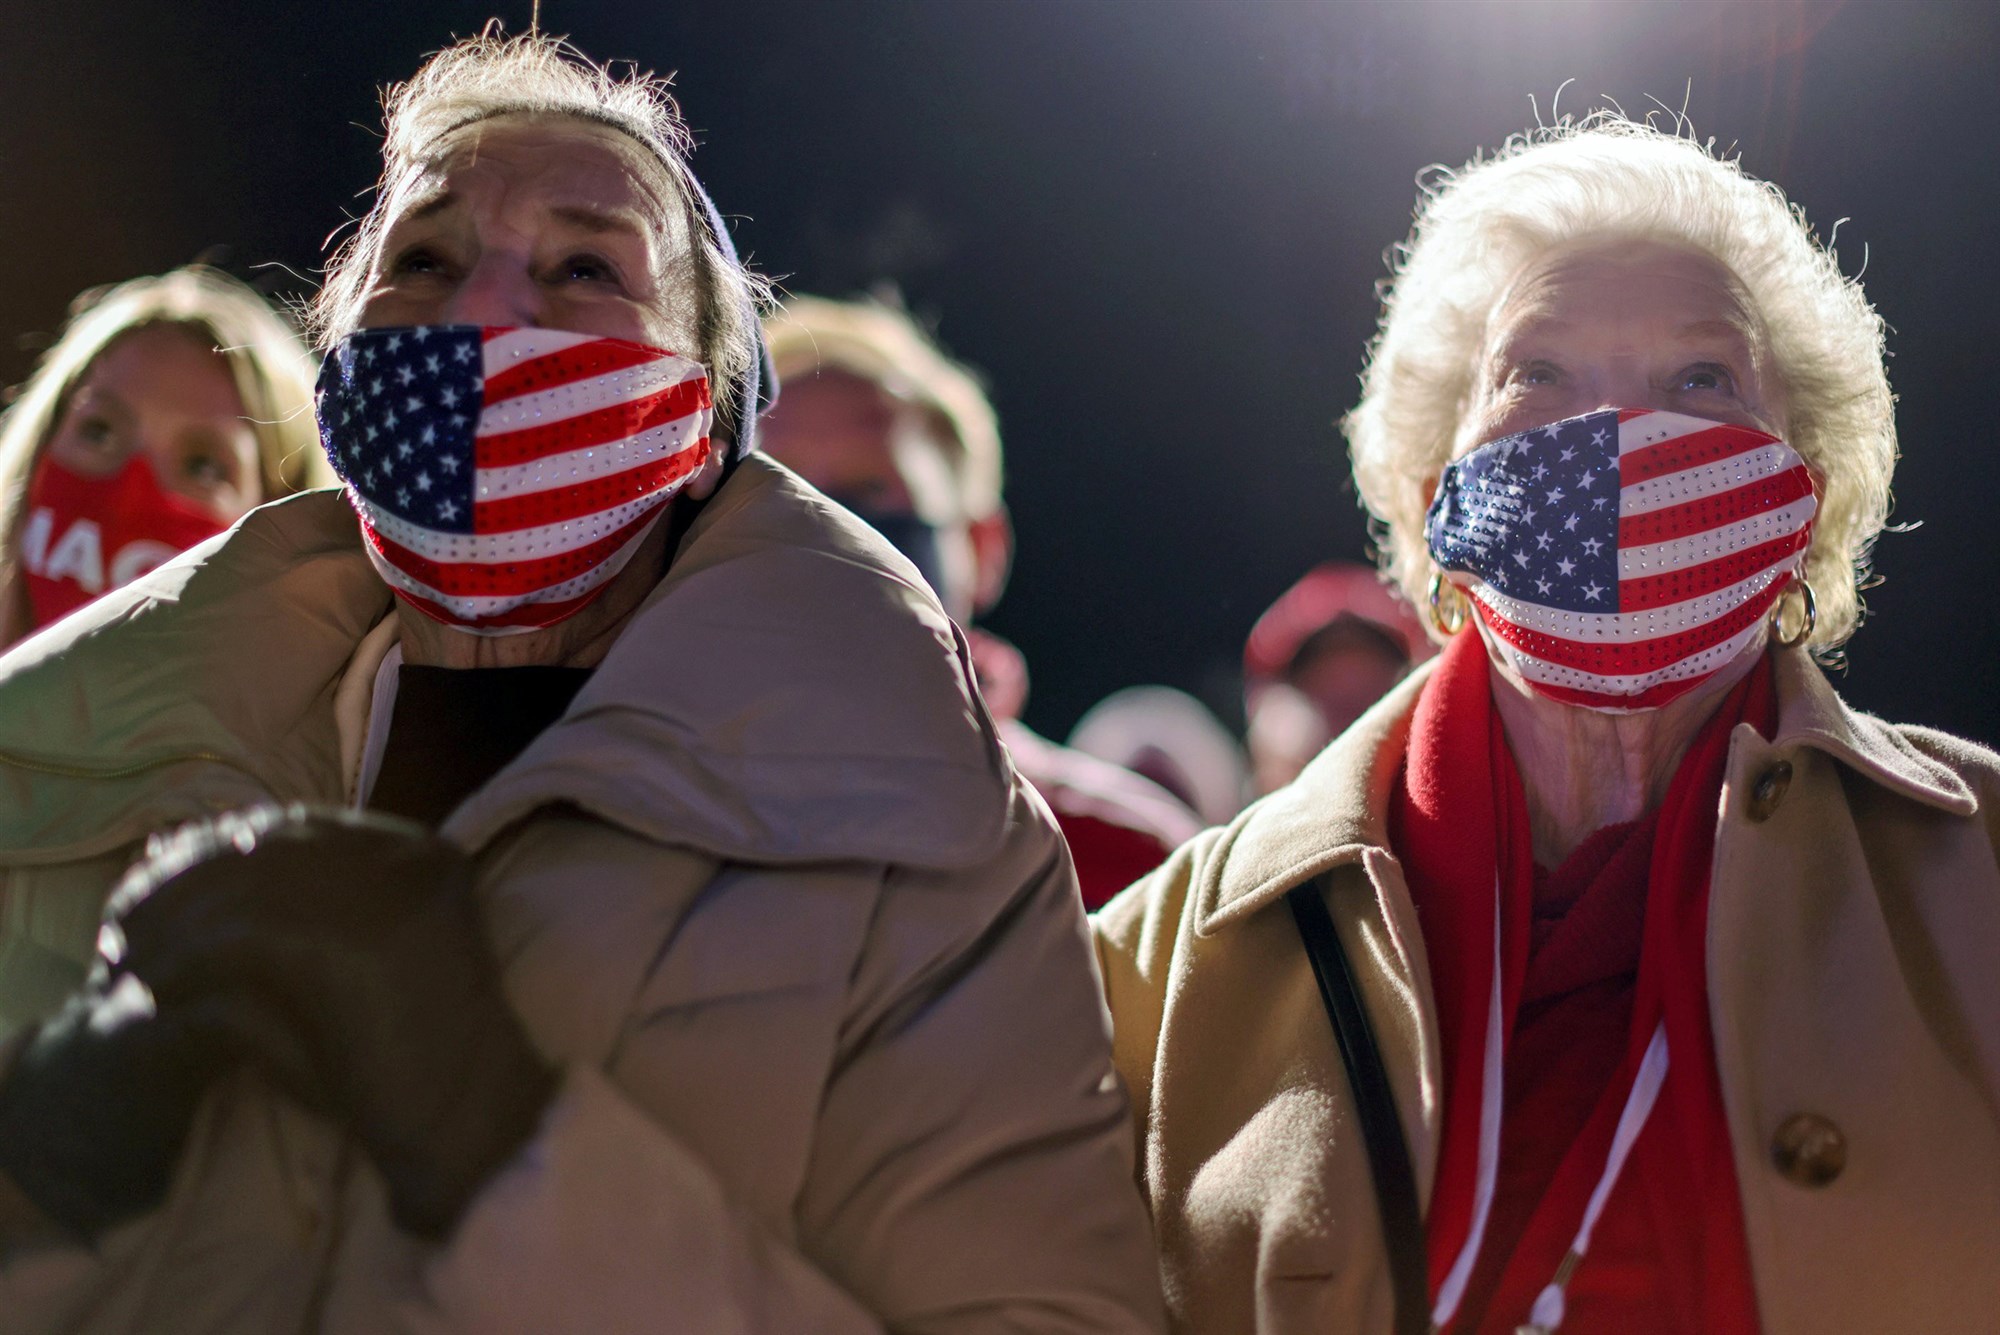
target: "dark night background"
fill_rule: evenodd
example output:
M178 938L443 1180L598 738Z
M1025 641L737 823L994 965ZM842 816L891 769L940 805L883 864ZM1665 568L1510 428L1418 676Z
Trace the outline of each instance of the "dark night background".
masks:
M2000 8L1987 0L1749 0L1728 4L1585 0L1341 3L1336 0L903 0L545 0L542 24L591 52L673 72L701 146L694 161L757 264L792 290L842 295L891 278L957 354L989 373L1007 441L1020 559L994 626L1023 645L1037 674L1029 721L1059 736L1092 701L1126 683L1166 680L1228 707L1232 666L1256 612L1316 559L1362 554L1364 535L1334 421L1352 399L1384 249L1406 231L1419 167L1463 159L1526 124L1569 78L1561 109L1685 103L1700 134L1738 145L1750 171L1778 180L1824 232L1840 218L1839 252L1890 322L1903 451L1894 520L1922 527L1883 540L1873 618L1854 643L1841 691L1861 708L2000 742L1994 598L2000 583L1992 404L2000 277L1992 258L2000 175L1992 125ZM410 74L423 54L495 15L523 28L529 0L34 5L6 0L0 56L0 377L20 379L77 289L206 256L278 293L298 293L375 173L376 85Z

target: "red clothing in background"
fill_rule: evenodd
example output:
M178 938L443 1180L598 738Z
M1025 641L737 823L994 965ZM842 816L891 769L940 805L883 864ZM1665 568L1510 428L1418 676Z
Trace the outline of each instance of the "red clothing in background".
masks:
M1069 846L1086 909L1094 909L1162 863L1172 851L1200 830L1203 822L1164 786L1122 767L1043 738L1019 721L1029 688L1026 660L1010 642L980 629L965 631L981 692L1018 769L1048 803Z
M1021 772L1048 803L1069 846L1086 909L1094 909L1162 863L1173 850L1201 829L1199 820L1161 786L1130 771L1043 738L1015 719L1000 722L999 730Z

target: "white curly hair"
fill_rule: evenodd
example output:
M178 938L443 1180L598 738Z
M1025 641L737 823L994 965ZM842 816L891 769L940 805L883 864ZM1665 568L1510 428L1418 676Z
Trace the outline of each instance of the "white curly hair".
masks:
M617 129L653 153L683 211L687 235L698 240L692 268L699 306L697 327L701 356L717 384L735 383L758 355L757 315L768 302L769 285L717 244L686 158L692 143L666 79L634 69L623 71L589 60L565 40L535 32L507 37L494 25L435 54L407 82L384 89L384 167L370 212L328 262L325 281L306 314L310 330L324 349L355 328L387 224L386 205L403 179L423 169L442 137L471 124L503 115L568 117ZM726 413L729 405L719 397L716 411Z
M1805 570L1817 599L1813 649L1830 653L1853 633L1863 612L1859 594L1873 543L1886 522L1897 443L1884 357L1885 323L1778 187L1750 176L1709 144L1607 111L1514 135L1491 157L1477 157L1462 170L1426 169L1410 238L1390 252L1391 276L1381 287L1382 312L1363 372L1361 400L1343 421L1360 496L1374 518L1377 552L1385 573L1419 606L1432 568L1423 533L1429 493L1459 443L1490 318L1515 276L1554 247L1606 236L1689 246L1716 259L1737 278L1768 335L1770 362L1788 403L1787 438L1821 480L1820 506Z

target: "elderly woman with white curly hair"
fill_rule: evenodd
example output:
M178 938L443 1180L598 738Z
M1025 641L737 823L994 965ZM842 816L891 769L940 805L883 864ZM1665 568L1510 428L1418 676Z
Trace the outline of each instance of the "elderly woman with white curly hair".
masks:
M1121 1071L1132 1090L1172 1318L1188 1331L1976 1332L2000 1310L2000 823L2000 759L1977 745L1849 711L1816 664L1860 623L1857 579L1885 517L1896 447L1880 319L1780 193L1689 139L1600 116L1527 134L1427 188L1394 277L1347 435L1388 574L1429 612L1444 651L1326 749L1292 785L1195 841L1101 912L1096 925Z
M323 293L319 425L344 487L282 501L0 659L0 1032L18 1035L0 1054L0 1331L1155 1331L1162 1314L1128 1127L1072 866L1051 816L1013 767L977 697L964 641L914 568L868 528L753 448L760 394L758 288L686 163L687 137L659 80L613 76L550 39L481 37L448 49L390 96L381 192Z

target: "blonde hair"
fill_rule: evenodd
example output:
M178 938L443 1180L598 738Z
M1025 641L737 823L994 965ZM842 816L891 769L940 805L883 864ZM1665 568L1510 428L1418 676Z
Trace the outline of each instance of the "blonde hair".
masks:
M684 214L699 305L697 329L701 356L718 386L737 383L757 356L756 312L767 299L767 285L733 257L713 233L701 193L685 160L692 142L665 79L633 70L621 74L584 56L564 40L534 32L507 38L495 25L432 56L409 81L384 89L384 167L370 212L328 263L326 280L308 312L309 325L322 349L355 329L388 220L384 209L401 180L423 169L442 137L471 124L505 115L571 118L616 129L650 151L659 163ZM730 411L729 395L717 394L718 414Z
M184 328L211 345L226 364L258 444L262 500L335 482L320 446L312 407L316 362L296 333L256 291L220 271L194 264L157 276L140 278L85 292L74 301L66 325L0 420L0 577L11 584L29 480L81 377L113 342L132 331L157 326Z
M999 511L1003 484L1002 446L996 415L976 372L950 358L904 311L876 300L839 301L809 296L793 296L765 320L764 335L778 380L826 371L841 372L872 383L935 414L949 430L958 455L951 461L966 519L977 521Z
M1428 490L1449 460L1474 394L1475 375L1490 317L1514 277L1539 254L1597 236L1688 245L1714 258L1736 276L1768 336L1771 365L1789 403L1788 440L1821 480L1820 506L1805 569L1819 608L1813 648L1829 652L1854 632L1864 611L1858 593L1873 543L1886 522L1897 447L1892 396L1884 367L1884 322L1778 187L1750 176L1704 143L1607 112L1511 136L1496 154L1424 180L1409 240L1392 252L1378 329L1363 372L1361 400L1343 422L1362 499L1377 522L1377 548L1383 569L1416 601L1431 569L1423 532Z

